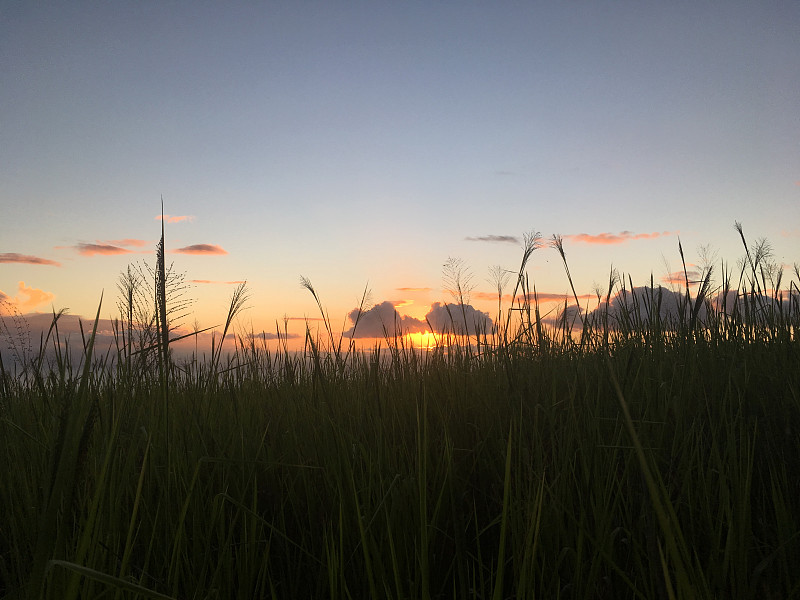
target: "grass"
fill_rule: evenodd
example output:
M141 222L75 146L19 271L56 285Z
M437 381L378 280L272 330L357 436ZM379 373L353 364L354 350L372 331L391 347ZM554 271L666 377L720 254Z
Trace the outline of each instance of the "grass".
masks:
M797 281L783 288L763 242L750 248L737 224L746 252L738 273L723 270L716 290L709 266L696 287L684 286L671 313L662 309L673 296L653 285L639 287L612 272L595 310L566 308L555 322L544 320L524 266L541 244L538 235L527 235L510 307L498 306L497 332L445 333L432 351L419 350L392 333L374 350L361 351L334 335L316 290L304 279L323 313L325 339L307 335L304 352L292 354L284 342L274 351L243 335L225 358L220 341L208 362L175 363L165 346L169 290L158 284L159 316L127 318L142 306L123 302L117 348L112 356L93 353L93 332L84 336L82 365L72 365L58 335L58 314L38 353L14 374L0 361L0 451L6 467L0 493L0 593L3 598L598 598L800 598L800 343ZM456 262L448 283L463 298L470 285ZM243 286L233 296L225 330L248 300ZM563 242L553 242L572 284ZM162 259L156 281L170 281ZM48 366L46 349L56 352Z

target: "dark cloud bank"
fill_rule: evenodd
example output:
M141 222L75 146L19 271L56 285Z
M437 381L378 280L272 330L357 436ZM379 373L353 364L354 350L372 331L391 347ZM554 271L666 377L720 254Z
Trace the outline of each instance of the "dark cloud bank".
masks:
M640 286L628 291L624 295L619 293L611 299L607 309L604 302L598 307L588 312L588 319L602 318L608 309L608 326L614 328L624 323L638 322L646 323L654 319L657 314L662 327L674 327L684 319L689 319L695 303L696 295L692 293L691 302L687 303L685 292L674 291L661 286L654 288L647 286ZM730 316L736 312L745 323L755 318L751 314L753 305L762 309L788 312L791 308L790 303L799 301L797 295L786 295L781 303L767 295L749 297L750 308L746 309L744 299L732 289L724 299L722 294L711 296L697 306L696 317L701 324L708 320L708 302L713 307L713 311L723 311ZM573 304L566 308L566 320L580 326L580 319L577 314L578 308ZM564 309L558 316L545 320L555 322L563 319ZM580 312L584 314L583 306Z

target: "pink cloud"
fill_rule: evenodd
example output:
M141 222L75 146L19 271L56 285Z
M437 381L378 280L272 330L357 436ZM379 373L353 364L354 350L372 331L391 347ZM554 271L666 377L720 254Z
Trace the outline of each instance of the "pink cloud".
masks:
M209 254L222 255L229 254L221 246L209 244L196 244L174 250L174 252L184 254L190 254L205 255Z
M175 223L179 222L186 221L192 222L195 218L194 216L190 215L172 216L174 215L157 215L154 220L162 220L168 223Z
M78 243L74 248L81 254L86 256L101 255L114 255L132 253L132 250L109 244L96 244Z
M0 253L0 263L20 263L36 265L47 265L60 267L62 265L55 261L34 256L18 254L19 253Z
M678 233L669 231L648 233L636 233L629 231L623 231L617 234L606 232L594 235L585 233L577 234L564 235L563 238L576 242L591 244L610 245L625 243L632 240L647 239L653 239Z
M688 277L690 287L698 284L701 277L701 273L695 270L687 270L687 272L680 271L676 271L663 276L659 279L664 283L670 285L685 285L686 281L686 277Z
M433 289L429 287L399 287L395 289L398 291L413 292L429 292Z
M563 303L566 299L571 302L576 298L573 295L565 293L553 293L537 292L535 299L540 303L557 302ZM589 300L597 298L596 294L580 294L576 297L580 300ZM526 299L524 295L520 295L516 297L515 302L522 302ZM534 296L532 292L527 295L527 300L532 303L534 300Z
M56 296L52 293L35 288L26 286L24 280L18 283L18 293L16 297L11 297L0 290L0 304L6 310L10 308L11 312L15 311L22 312L30 311L39 306L50 303Z
M572 302L574 298L571 294L563 293L548 293L540 292L536 294L536 299L539 303L558 302L563 302L567 299ZM497 302L498 298L498 293L478 292L472 292L472 298ZM577 295L579 300L596 299L596 295L592 294ZM514 300L515 303L520 303L526 300L525 295L518 295ZM504 302L510 302L512 298L511 294L506 294L502 296ZM534 296L531 292L527 297L528 302L534 303Z
M483 292L479 291L474 291L470 295L477 300L498 301L498 293ZM510 300L511 297L509 293L503 296L504 300Z
M123 239L121 240L110 240L104 243L111 245L118 246L122 246L143 247L151 243L145 240L133 239Z

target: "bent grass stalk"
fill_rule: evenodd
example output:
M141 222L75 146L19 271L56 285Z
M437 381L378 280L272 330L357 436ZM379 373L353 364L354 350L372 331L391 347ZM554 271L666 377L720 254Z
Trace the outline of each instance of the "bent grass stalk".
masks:
M670 294L653 283L639 288L612 269L596 310L580 309L581 343L573 340L569 313L556 322L541 305L524 268L537 244L527 244L510 305L495 333L476 332L475 344L452 331L437 333L435 348L423 351L387 328L382 344L366 354L334 333L316 290L311 289L325 323L318 337L307 328L305 355L290 353L286 325L275 354L243 333L224 362L221 345L247 299L244 287L235 292L210 365L158 368L147 336L139 338L129 309L121 317L116 355L108 358L95 348L99 309L76 376L60 338L57 315L37 354L15 375L0 352L0 444L8 466L0 504L10 508L0 516L0 597L80 597L406 597L791 598L800 592L794 564L800 553L800 496L791 474L799 467L800 396L797 281L790 281L782 297L764 245L749 246L739 283L721 267L722 285L715 298L710 268L683 304L683 320L662 315ZM57 360L48 374L43 349L51 344ZM169 370L169 404L163 401L163 384ZM564 253L562 257L577 306L577 297Z

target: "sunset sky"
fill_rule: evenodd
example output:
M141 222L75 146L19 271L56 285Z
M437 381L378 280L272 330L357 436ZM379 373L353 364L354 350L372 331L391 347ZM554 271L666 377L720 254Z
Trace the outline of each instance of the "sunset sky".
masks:
M92 319L104 291L103 318L116 316L117 279L130 262L154 262L163 196L167 257L191 284L194 317L202 328L223 322L235 282L247 280L251 298L238 326L271 333L288 316L290 333L303 334L305 317L319 317L313 297L300 283L302 275L312 282L337 329L344 329L366 286L376 311L416 319L434 316L436 303L451 300L443 289L442 264L459 257L473 272L472 307L495 314L491 267L518 268L523 233L561 234L578 294L606 284L611 265L641 284L666 281L680 267L679 236L690 265L698 263L702 244L733 265L743 252L733 223L740 220L749 239L769 238L779 264L800 262L800 4L795 0L771 2L10 2L0 2L0 292L5 312L44 313L67 307L71 314ZM570 288L557 252L546 247L534 252L528 271L539 292L562 297Z

